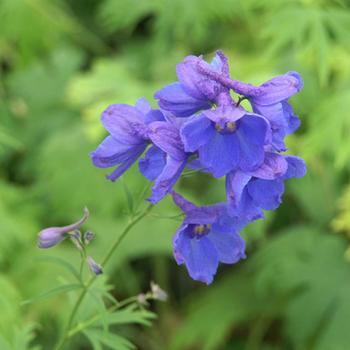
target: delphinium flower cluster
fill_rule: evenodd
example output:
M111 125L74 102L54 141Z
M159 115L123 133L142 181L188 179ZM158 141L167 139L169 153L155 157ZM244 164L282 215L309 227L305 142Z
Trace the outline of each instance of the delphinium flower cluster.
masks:
M99 168L116 168L106 177L114 182L133 164L138 161L141 174L154 183L149 201L155 205L167 195L171 195L175 203L184 212L184 221L175 234L173 241L175 259L178 264L185 264L192 279L211 284L219 263L232 264L245 257L245 243L239 232L250 222L264 217L263 210L275 210L281 203L285 180L306 175L306 167L302 158L282 153L287 150L284 141L286 135L293 133L301 124L287 100L302 89L303 82L298 72L290 72L272 79L259 86L244 83L230 78L227 57L219 50L210 64L201 57L187 56L176 68L178 81L165 86L154 94L159 107L154 110L145 98L139 99L134 106L123 104L110 105L102 114L102 123L109 134L91 155L92 163ZM172 189L186 168L211 174L214 179L226 177L226 201L212 205L196 206ZM242 100L248 100L252 111L247 111L241 104ZM233 98L231 92L237 93L238 98Z

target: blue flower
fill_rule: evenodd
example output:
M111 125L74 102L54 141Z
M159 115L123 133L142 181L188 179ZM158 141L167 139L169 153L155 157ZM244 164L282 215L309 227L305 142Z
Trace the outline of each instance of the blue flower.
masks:
M306 172L306 166L304 161L298 157L267 152L265 158L263 165L255 171L250 173L245 173L241 171L232 172L227 175L226 180L227 204L230 215L244 217L248 220L255 220L263 217L262 209L269 210L274 210L281 204L284 191L284 181L294 177L303 177Z
M85 208L83 217L77 222L66 226L60 227L52 227L44 229L38 233L38 248L48 248L52 247L56 245L68 237L70 237L69 233L79 229L87 219L89 215L89 212L87 208Z
M272 146L278 151L285 151L286 149L284 142L285 136L292 133L297 130L300 125L300 120L295 114L292 107L288 102L288 99L293 95L301 90L303 86L303 81L300 75L296 72L288 72L287 74L276 77L253 89L251 89L251 95L245 95L249 100L252 106L254 112L260 114L270 121L272 132Z
M156 121L149 124L149 137L153 144L153 145L147 152L144 158L140 160L139 167L142 174L148 179L156 182L152 188L152 196L148 200L154 204L160 201L164 196L170 192L180 176L186 165L189 156L185 151L179 135L179 125L177 125L175 118L167 121Z
M186 57L182 63L178 64L176 69L177 75L179 81L166 86L155 93L155 97L158 101L160 108L171 112L178 117L187 117L192 115L201 110L210 109L213 103L215 103L219 95L222 91L228 90L215 80L208 77L198 72L197 67L199 63L212 70L227 77L229 73L227 58L219 50L210 64L204 61L202 57L190 56Z
M186 152L198 152L200 163L212 173L214 177L221 177L234 170L251 171L256 169L262 164L264 157L264 145L269 142L270 128L268 121L260 115L246 112L242 107L236 106L232 103L220 106L213 110L204 111L198 116L194 116L185 123L181 129L181 136Z
M200 62L197 62L196 72L205 76L209 79L216 81L226 88L231 89L240 94L249 100L252 106L254 112L263 116L271 123L272 137L271 143L276 151L285 151L284 137L293 132L299 127L300 123L299 119L295 114L292 108L288 102L289 98L301 90L303 86L303 81L299 73L295 72L291 72L274 78L257 87L252 85L241 82L237 80L233 80L223 74L221 74Z
M148 124L157 120L163 120L163 114L156 110L152 110L150 106L146 100L142 98L137 101L135 107L123 104L110 105L103 113L101 119L103 125L110 134L103 141L94 152L90 155L93 163L96 167L103 168L117 167L111 174L107 176L108 179L114 181L120 177L141 155L145 150L150 141L148 135Z
M222 203L210 206L198 207L186 200L177 193L173 192L173 198L176 205L180 207L185 214L185 218L183 223L177 231L173 240L175 261L180 265L185 264L189 274L193 279L208 284L212 282L217 270L219 262L227 264L233 264L245 257L245 242L240 236L238 232L248 222L237 218L232 218L227 213L226 205Z

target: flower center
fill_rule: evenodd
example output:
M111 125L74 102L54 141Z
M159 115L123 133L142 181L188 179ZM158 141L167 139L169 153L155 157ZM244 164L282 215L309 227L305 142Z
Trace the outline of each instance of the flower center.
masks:
M211 228L211 225L209 224L205 225L201 224L200 225L196 225L193 230L195 235L201 235L205 234L209 232Z
M233 122L229 122L226 124L226 128L231 132L234 132L236 129L236 124Z
M216 122L215 127L216 131L217 131L221 133L231 133L235 131L237 127L235 122L227 122L223 128L218 122L217 124Z
M223 129L220 124L215 124L215 129L219 132L223 131Z

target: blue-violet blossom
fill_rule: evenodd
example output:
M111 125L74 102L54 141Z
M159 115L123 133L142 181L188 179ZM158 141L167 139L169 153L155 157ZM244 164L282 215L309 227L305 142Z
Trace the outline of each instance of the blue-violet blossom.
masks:
M189 274L194 279L210 285L217 270L219 262L227 264L233 264L245 257L245 243L238 233L248 222L237 218L233 218L228 215L225 204L221 203L209 206L198 207L185 199L177 193L173 192L173 199L177 206L181 208L185 216L183 223L177 231L173 240L175 261L180 265L185 264Z

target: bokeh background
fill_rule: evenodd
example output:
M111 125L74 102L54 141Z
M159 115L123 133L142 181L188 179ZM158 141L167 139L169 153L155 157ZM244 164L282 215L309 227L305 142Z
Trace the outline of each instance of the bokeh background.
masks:
M247 245L247 259L234 266L221 266L214 284L209 287L191 280L183 267L178 267L173 260L171 238L180 222L176 219L177 209L169 199L165 199L146 220L134 228L107 267L106 276L100 280L112 286L112 293L120 299L146 291L152 279L170 294L168 303L153 303L150 308L158 314L151 327L129 326L117 327L114 332L124 334L141 350L222 350L289 350L346 350L350 348L350 253L348 249L350 233L350 3L343 0L0 0L0 349L51 349L72 306L69 297L62 295L28 305L21 305L22 301L60 284L67 277L61 267L41 259L45 256L58 256L78 265L79 255L68 241L49 251L40 251L36 246L36 235L42 227L67 224L79 218L85 205L90 209L91 217L85 227L94 231L97 236L90 249L97 262L127 222L130 203L127 187L136 204L146 183L135 167L116 183L105 181L105 171L92 167L88 155L106 134L99 121L101 111L110 103L133 103L141 96L151 99L156 90L176 79L175 65L188 54L203 54L210 60L215 50L221 48L230 58L232 77L256 84L291 70L299 70L305 81L305 88L291 101L302 121L302 127L286 141L290 152L305 158L308 165L307 177L289 181L282 206L263 221L254 223L243 232ZM215 181L204 175L184 177L177 186L190 199L203 205L224 199L224 180ZM67 349L92 349L85 336L76 336Z

